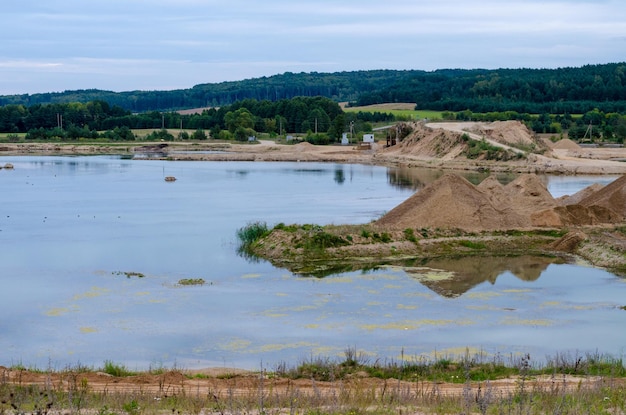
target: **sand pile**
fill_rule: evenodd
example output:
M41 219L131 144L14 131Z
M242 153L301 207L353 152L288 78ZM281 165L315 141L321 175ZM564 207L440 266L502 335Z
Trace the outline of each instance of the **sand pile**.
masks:
M626 175L624 175L597 191L591 194L580 201L580 205L587 207L598 206L606 208L626 217Z
M435 228L460 229L473 231L480 230L493 230L517 228L530 226L529 221L509 208L500 209L495 206L490 195L460 176L451 174L446 174L417 193L382 217L376 224L398 229L415 228Z
M412 132L399 143L382 151L388 154L396 154L409 155L423 159L431 159L436 158L444 160L450 160L460 155L464 149L464 144L459 133L442 129L433 129L424 125L423 123L411 123Z
M528 129L525 124L519 121L497 121L492 123L483 125L479 124L472 132L476 133L503 144L510 145L530 146L536 143L532 133Z
M559 206L564 206L578 204L584 199L603 188L604 186L598 182L587 187L572 195L566 195L556 199Z
M446 174L393 209L375 223L393 229L421 228L461 229L469 231L517 229L536 227L554 227L590 225L605 223L617 223L622 221L626 215L626 175L590 194L578 203L561 205L553 198L542 181L534 174L523 175L504 187L492 176L476 186L458 175Z
M618 223L623 221L626 216L626 176L622 176L613 182L605 186L597 185L592 185L569 197L560 198L558 207L551 209L536 212L532 218L537 226L547 226L560 227L570 225L593 225L607 223Z
M538 209L549 209L557 206L557 203L548 190L546 186L537 175L531 174L526 174L519 177L503 188L505 197L504 202L509 205L517 211L527 216Z
M578 144L573 141L569 139L561 139L552 145L551 148L553 149L570 150L575 151L583 149L578 145Z

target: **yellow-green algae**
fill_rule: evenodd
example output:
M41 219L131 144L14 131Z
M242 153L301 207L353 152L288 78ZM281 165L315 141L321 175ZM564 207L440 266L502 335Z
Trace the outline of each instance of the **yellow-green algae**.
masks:
M295 349L305 347L309 348L318 345L313 343L307 342L295 342L297 343L275 344L266 344L259 347L255 350L249 350L254 353L263 352L281 351L288 349Z
M84 293L74 295L72 299L74 300L78 300L88 298L93 298L101 296L106 294L110 292L110 290L105 288L97 287L92 287L91 290Z
M496 292L472 292L466 294L466 298L470 299L481 300L487 300L491 298L500 296L503 294Z
M44 313L48 316L54 317L61 316L65 314L73 312L76 312L80 309L76 306L71 306L73 307L58 307L49 309Z
M244 350L248 348L249 348L252 343L251 341L244 339L238 338L240 339L234 339L229 342L225 343L218 344L217 346L219 349L231 351L236 350Z
M443 326L455 324L458 325L465 325L474 324L468 320L426 319L420 320L410 320L391 322L384 324L361 324L359 328L370 331L379 330L415 330L425 326Z
M499 323L505 325L512 325L535 326L542 326L546 327L551 326L554 324L552 321L545 319L522 319L510 317L506 317Z
M257 279L261 277L262 276L261 274L249 273L250 274L245 274L240 277L243 279Z
M403 289L404 287L400 285L396 285L388 284L383 287L386 289L394 290L397 289Z

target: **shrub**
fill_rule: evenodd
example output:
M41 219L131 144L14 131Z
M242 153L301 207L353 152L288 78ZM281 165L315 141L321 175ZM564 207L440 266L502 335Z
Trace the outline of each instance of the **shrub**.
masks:
M349 245L349 242L340 237L323 231L319 231L314 233L311 238L307 242L305 248L310 249L316 250Z
M461 240L460 242L459 240L459 245L472 249L485 249L486 247L484 243L474 241L466 240Z
M104 364L103 372L115 377L123 377L132 376L136 373L130 371L123 365L116 364L109 360L107 360Z
M237 231L237 236L241 243L241 248L249 248L253 243L257 241L264 236L266 236L269 232L266 222L260 222L256 221L248 224Z
M403 232L406 239L407 240L414 243L417 243L417 239L415 235L414 230L410 228L406 228Z

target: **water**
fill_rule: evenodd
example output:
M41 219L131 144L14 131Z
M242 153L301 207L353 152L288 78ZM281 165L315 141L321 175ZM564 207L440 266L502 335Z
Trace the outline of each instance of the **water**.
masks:
M312 356L339 357L350 346L375 359L396 359L428 354L464 353L466 347L488 353L530 353L540 359L558 351L599 351L622 357L626 343L624 331L626 281L604 270L536 258L460 260L342 273L321 279L300 277L263 261L253 263L237 255L236 230L252 221L295 223L368 223L400 203L418 189L443 174L439 171L390 169L384 167L311 163L175 162L98 157L4 157L0 163L12 162L16 170L0 170L0 264L0 365L19 363L29 366L61 368L75 363L101 367L106 359L139 369L157 365L190 367L231 366L253 369L285 362L294 364ZM555 196L574 192L596 180L607 183L614 177L547 177L548 187ZM202 278L208 283L202 286L178 286L182 278ZM145 277L127 277L124 272L141 272ZM176 183L165 182L163 176L176 176ZM470 179L476 183L485 176L471 174ZM432 270L456 270L454 276Z

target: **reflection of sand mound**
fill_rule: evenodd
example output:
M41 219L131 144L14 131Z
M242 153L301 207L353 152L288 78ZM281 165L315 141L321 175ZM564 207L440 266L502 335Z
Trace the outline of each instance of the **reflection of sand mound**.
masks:
M535 227L560 227L570 225L590 225L602 223L617 223L626 216L626 175L612 183L588 195L577 204L559 205L536 175L523 175L504 187L493 178L488 178L477 187L458 175L446 174L406 200L377 221L378 225L395 229L419 228L461 229L470 231L515 229Z
M423 266L428 268L406 269L407 273L416 277L421 283L440 295L447 297L457 297L484 282L495 284L497 277L508 270L522 281L536 281L549 264L560 261L556 258L520 256L522 257L467 257L455 259L437 259L429 261ZM446 278L442 278L428 270L443 270L450 274Z

